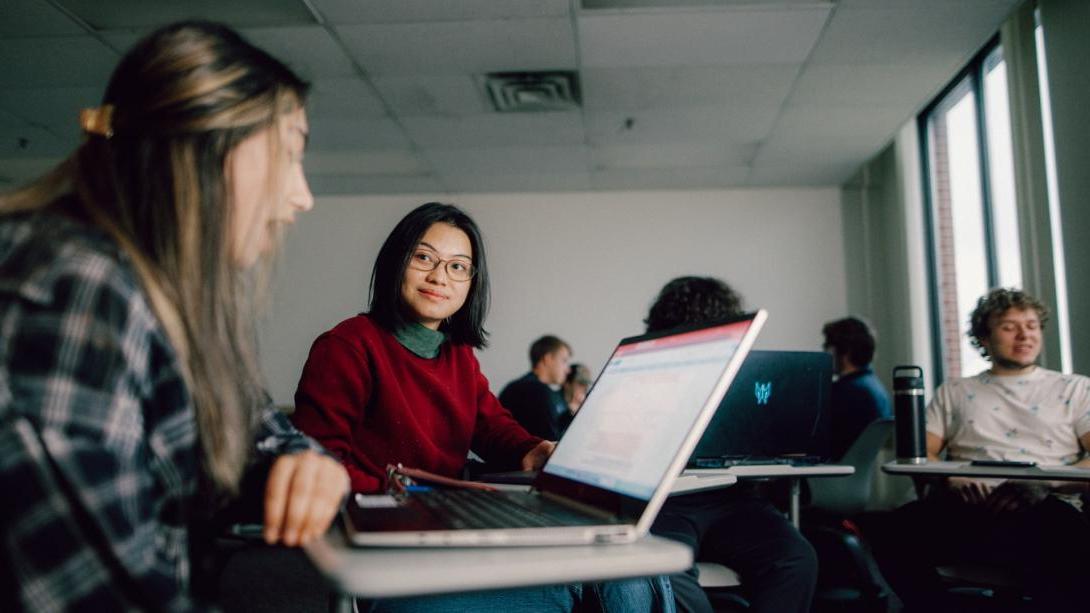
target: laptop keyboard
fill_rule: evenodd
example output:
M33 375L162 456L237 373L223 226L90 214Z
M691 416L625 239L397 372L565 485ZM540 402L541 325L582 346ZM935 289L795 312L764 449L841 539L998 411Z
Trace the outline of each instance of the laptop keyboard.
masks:
M697 458L692 462L691 467L696 468L728 468L734 466L775 465L810 466L822 463L822 459L817 456L722 456L724 457Z
M542 508L537 508L543 501L539 498L526 495L528 504L521 504L509 493L468 490L437 490L413 493L410 497L438 516L455 529L531 528L571 525L593 525L607 522L571 512L558 505L546 505Z

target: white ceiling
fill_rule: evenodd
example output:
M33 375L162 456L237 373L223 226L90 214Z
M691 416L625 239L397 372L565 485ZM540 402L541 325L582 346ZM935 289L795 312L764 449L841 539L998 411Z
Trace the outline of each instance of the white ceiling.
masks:
M996 31L1016 0L188 0L1 0L0 5L0 190L37 175L76 145L78 108L95 105L112 68L126 48L155 25L190 16L227 22L313 80L311 146L306 163L314 191L319 194L697 188L780 185L835 185L843 182L929 100ZM478 82L483 72L574 69L580 75L583 103L579 111L505 114L492 112Z

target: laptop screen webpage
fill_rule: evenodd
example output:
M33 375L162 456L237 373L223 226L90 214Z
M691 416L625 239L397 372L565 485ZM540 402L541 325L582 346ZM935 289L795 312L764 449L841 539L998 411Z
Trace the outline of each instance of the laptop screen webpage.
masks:
M603 370L575 419L542 471L645 501L650 499L666 473L738 348L753 320L741 321L679 334L625 343L618 347Z

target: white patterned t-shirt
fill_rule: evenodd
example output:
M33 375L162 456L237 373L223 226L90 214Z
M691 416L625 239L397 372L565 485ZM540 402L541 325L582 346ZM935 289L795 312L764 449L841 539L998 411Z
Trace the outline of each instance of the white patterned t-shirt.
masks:
M1068 375L1038 367L1028 374L1016 376L997 376L985 371L977 375L948 382L940 386L927 409L927 432L944 438L948 458L952 460L982 459L1032 461L1040 465L1065 465L1075 463L1084 454L1079 439L1090 430L1090 378L1080 375Z

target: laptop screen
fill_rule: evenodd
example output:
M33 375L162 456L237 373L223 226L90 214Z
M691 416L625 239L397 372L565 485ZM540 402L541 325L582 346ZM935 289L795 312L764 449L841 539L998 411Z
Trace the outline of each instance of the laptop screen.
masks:
M579 412L544 468L543 472L645 501L650 499L685 442L753 320L747 319L713 327L662 336L638 337L624 341L614 352L587 397Z
M696 448L690 464L699 459L749 455L766 456L809 455L824 459L829 457L830 435L829 398L833 367L831 354L823 352L783 351L752 351L748 355Z

